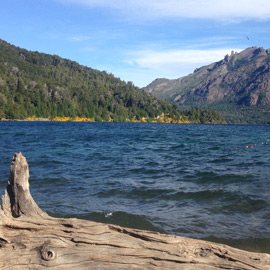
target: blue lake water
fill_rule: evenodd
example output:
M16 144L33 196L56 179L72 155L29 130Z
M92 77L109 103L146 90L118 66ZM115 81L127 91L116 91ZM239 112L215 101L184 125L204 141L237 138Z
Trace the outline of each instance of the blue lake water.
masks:
M151 230L220 242L253 251L270 252L270 126L226 125L186 125L130 123L16 122L0 122L0 193L3 194L9 175L9 169L13 153L21 151L28 161L30 170L30 187L32 195L40 207L51 215L65 217L77 217L102 222L117 224L128 227Z

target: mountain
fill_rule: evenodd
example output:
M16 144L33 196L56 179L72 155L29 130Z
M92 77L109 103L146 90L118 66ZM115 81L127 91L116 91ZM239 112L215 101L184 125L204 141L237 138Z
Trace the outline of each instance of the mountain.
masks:
M168 102L155 97L138 88L131 82L125 82L104 71L103 72L80 65L76 62L53 55L29 51L19 48L8 43L0 39L0 119L31 119L40 118L53 119L58 121L63 120L85 119L91 121L108 121L123 122L127 121L138 122L159 122L188 123L192 122L197 123L225 123L224 118L220 115L212 110L181 110L178 106L172 105Z
M198 106L205 108L212 108L221 112L228 122L235 123L270 123L270 49L265 50L264 48L250 47L239 53L236 53L232 51L230 55L226 55L222 60L197 69L192 74L174 80L162 79L157 79L150 84L144 90L158 97L168 99L172 102L179 103L182 107L187 108Z

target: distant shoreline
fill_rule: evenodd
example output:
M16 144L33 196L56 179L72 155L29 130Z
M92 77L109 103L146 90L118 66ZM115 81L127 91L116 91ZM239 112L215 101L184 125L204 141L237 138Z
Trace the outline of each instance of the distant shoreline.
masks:
M19 119L0 119L0 121L7 122L12 122L10 121L19 122L26 122L35 121L39 122L39 121L41 122L42 121L46 122L44 121L51 121L50 119L46 118L36 118L35 120Z
M51 119L49 118L27 117L29 118L23 119L0 119L0 121L5 121L10 122L8 121L28 122L116 122L114 123L118 122L113 120L115 119L110 119L107 121L104 120L100 121L95 121L95 119L91 118L87 118L77 117L73 118L69 117L56 117ZM200 122L192 122L185 119L180 119L177 121L171 118L166 118L162 117L162 118L151 120L144 118L140 120L134 119L126 119L125 123L166 123L183 124L187 124L198 123Z
M231 124L225 123L208 123L188 122L179 123L165 122L155 122L137 121L139 120L131 121L133 120L123 122L109 121L98 121L74 120L65 120L67 121L59 120L52 120L48 118L36 118L32 120L24 119L0 119L0 122L77 122L100 123L140 123L159 124L192 124L219 125L258 125L269 126L269 124L261 124L241 123L237 123Z

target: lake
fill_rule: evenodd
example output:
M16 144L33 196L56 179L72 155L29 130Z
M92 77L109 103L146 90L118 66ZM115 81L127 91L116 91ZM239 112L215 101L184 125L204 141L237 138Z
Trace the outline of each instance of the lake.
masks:
M0 191L3 195L9 175L9 169L13 153L21 151L28 161L30 170L30 187L33 198L43 210L56 217L74 217L108 223L118 224L122 226L149 230L214 241L253 251L270 253L270 126L229 125L118 123L30 122L0 122Z

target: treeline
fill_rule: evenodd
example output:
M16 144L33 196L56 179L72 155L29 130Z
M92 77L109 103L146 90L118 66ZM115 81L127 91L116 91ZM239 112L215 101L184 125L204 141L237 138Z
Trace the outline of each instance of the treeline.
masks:
M34 116L38 118L47 118L52 119L56 117L81 117L92 118L96 121L109 121L124 122L128 119L132 119L136 120L147 119L150 121L164 115L168 118L177 119L188 119L193 122L207 122L207 120L199 121L203 116L199 116L187 111L182 111L177 105L171 106L168 101L161 100L148 94L144 91L135 86L130 82L127 83L104 71L102 72L80 65L76 62L61 58L55 55L51 55L35 52L31 52L11 45L4 41L0 40L0 118L11 119L23 119ZM212 119L207 116L209 123L218 121ZM212 117L217 117L213 113ZM222 120L219 116L218 119Z
M222 113L222 114L226 119L227 123L242 124L270 124L270 105L247 106L242 106L231 104L220 104L222 105L217 105L213 106L213 109Z
M185 115L187 115L191 121L195 121L199 120L199 123L208 124L215 124L226 123L226 122L223 116L218 112L211 108L202 109L198 107L195 107L191 109L185 111Z

